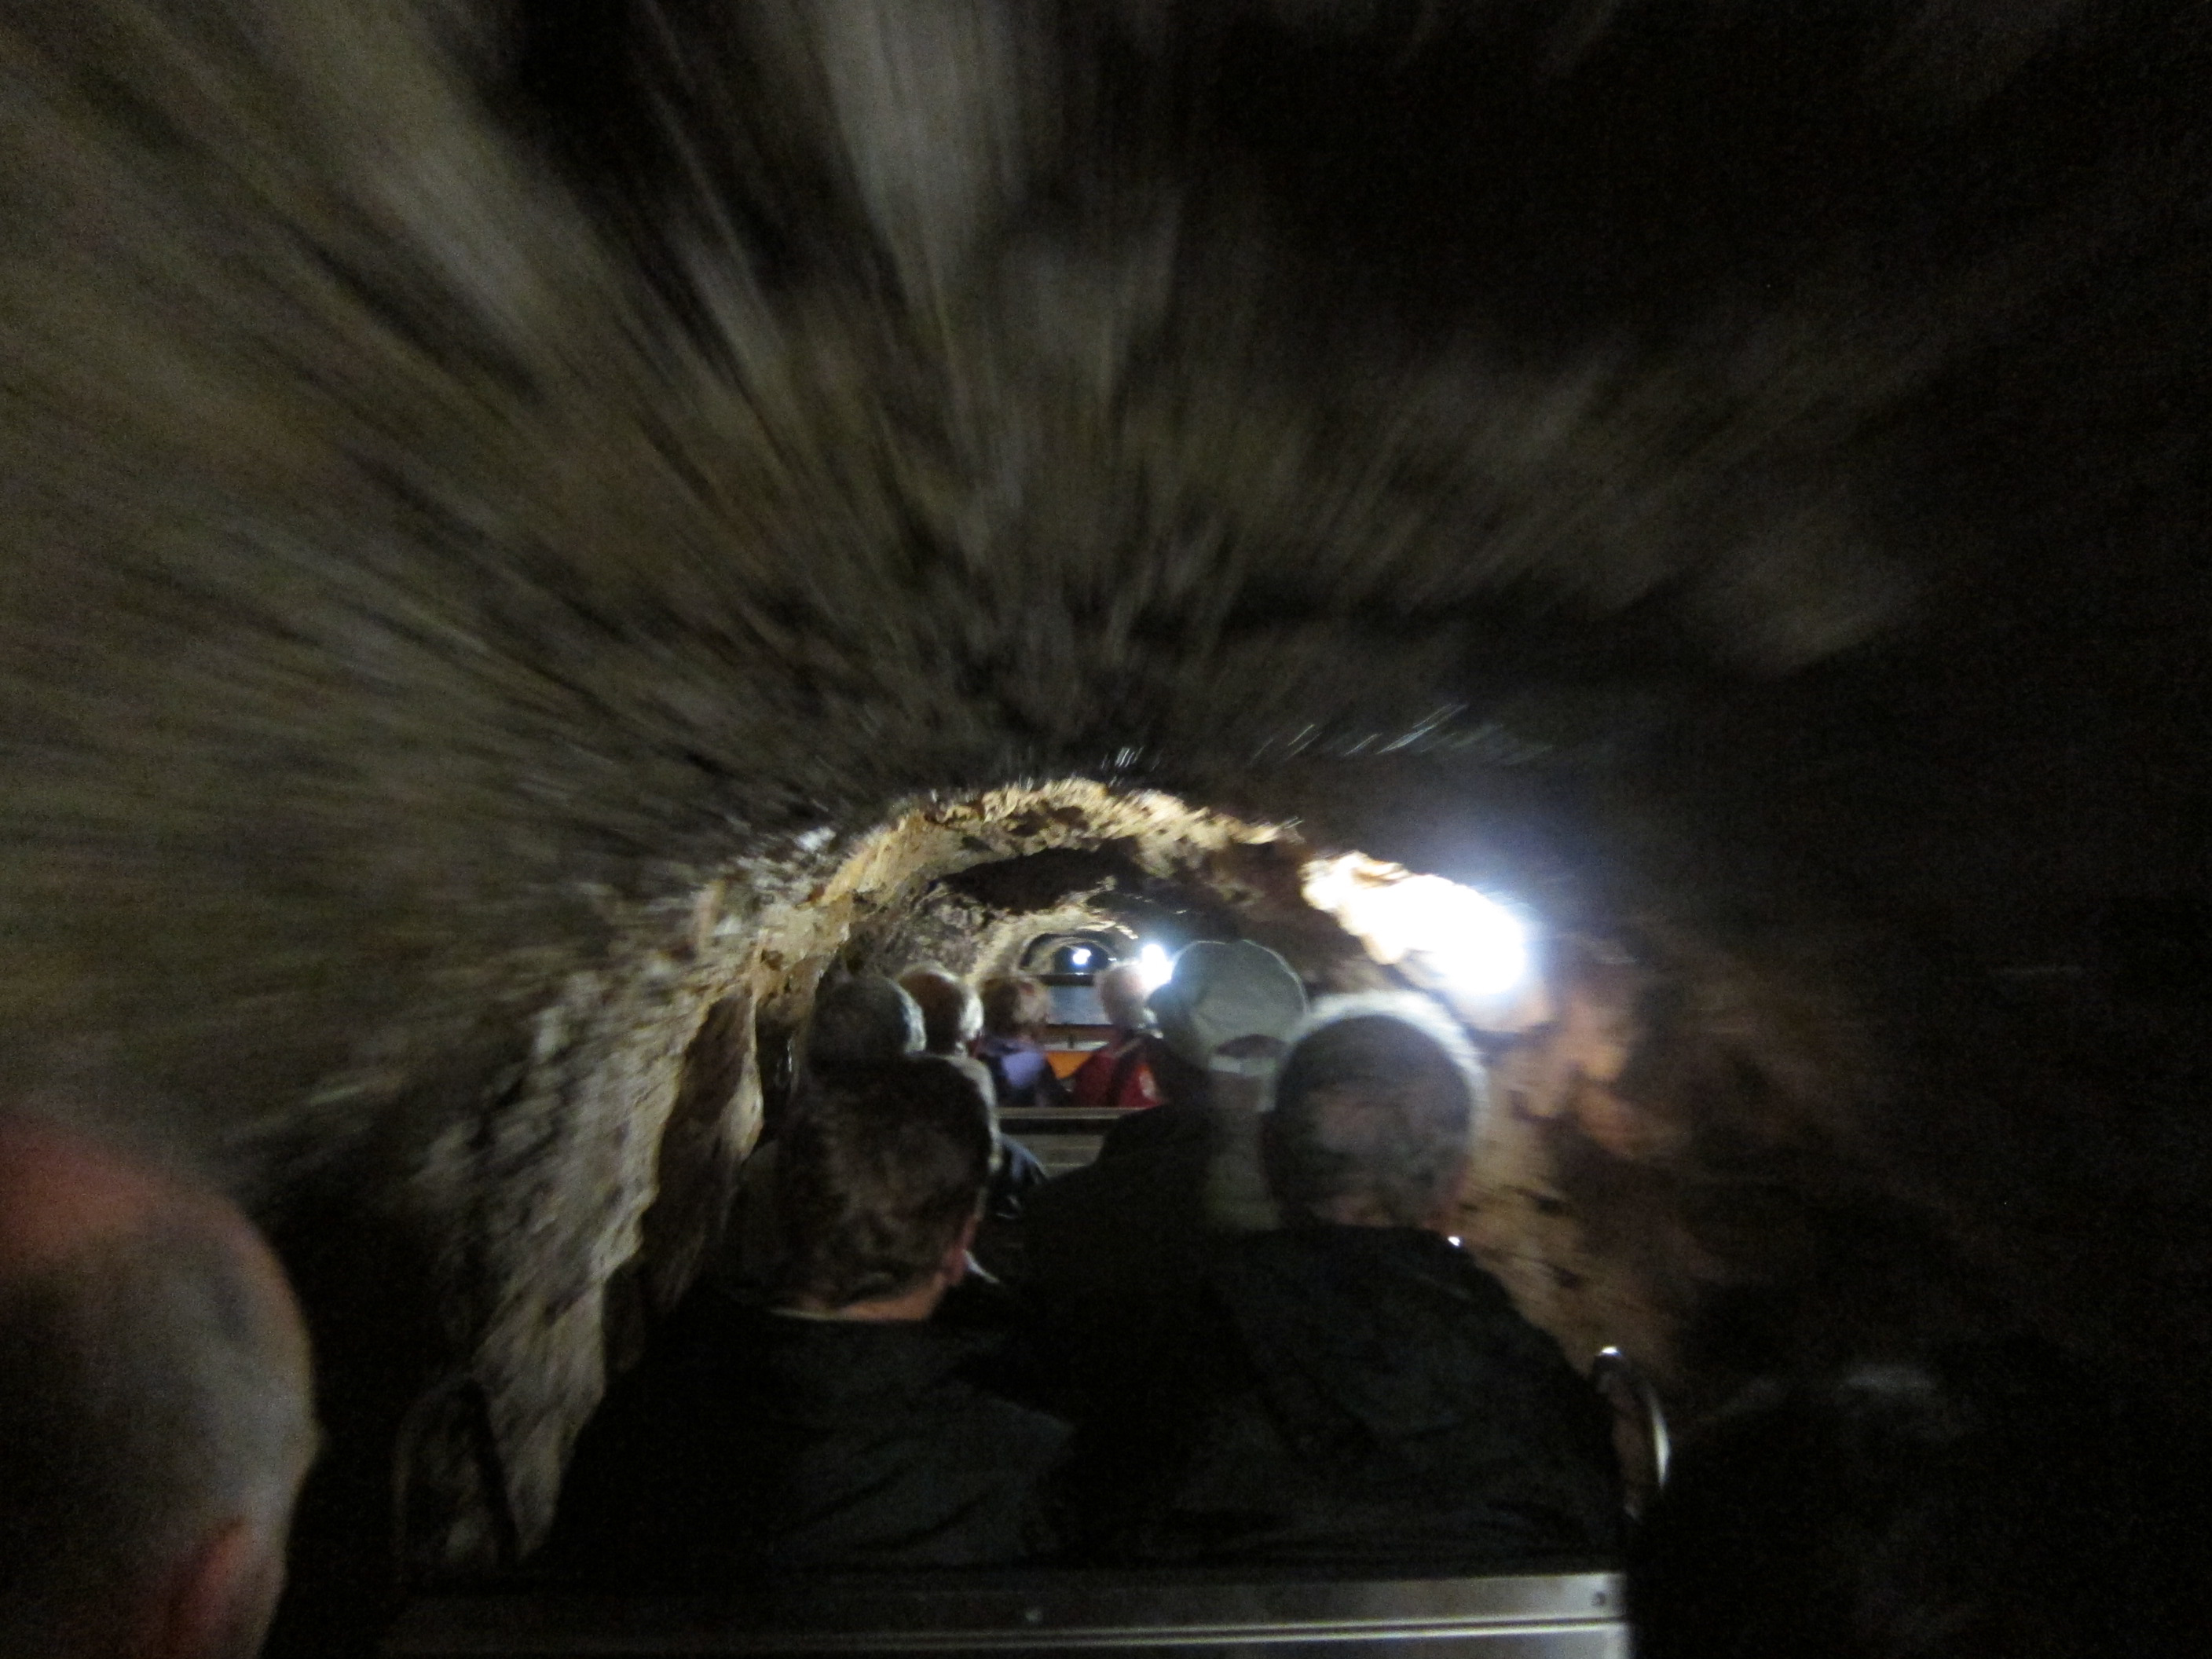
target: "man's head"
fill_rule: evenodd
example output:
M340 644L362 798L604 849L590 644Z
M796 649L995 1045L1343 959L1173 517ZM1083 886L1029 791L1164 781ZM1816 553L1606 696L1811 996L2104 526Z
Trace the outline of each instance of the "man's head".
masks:
M984 1102L969 1079L946 1060L921 1057L830 1089L785 1132L775 1169L781 1292L786 1306L832 1313L918 1296L927 1302L959 1279L995 1148Z
M1094 984L1103 1011L1110 1024L1126 1032L1139 1030L1149 1023L1146 977L1141 969L1134 963L1124 963L1110 966L1097 975Z
M1151 995L1150 1006L1168 1048L1191 1066L1202 1070L1212 1064L1219 1049L1250 1038L1262 1044L1279 1044L1291 1035L1305 1012L1304 991L1296 975L1278 954L1252 942L1200 941L1187 947L1176 957L1172 977Z
M49 1124L0 1118L0 1656L144 1656L146 1659L231 1659L257 1651L280 1588L291 1508L315 1443L307 1340L281 1269L244 1218L222 1199L156 1173L110 1149Z
M901 976L899 985L919 1006L925 1025L925 1050L933 1054L949 1055L959 1053L982 1031L982 1004L974 989L963 980L942 969L925 966L915 968Z
M1482 1073L1462 1039L1422 1004L1409 999L1348 999L1319 1012L1316 1024L1292 1044L1275 1079L1274 1102L1262 1125L1262 1155L1269 1188L1287 1218L1448 1231L1483 1105Z
M913 999L896 983L882 975L865 975L844 979L819 989L808 1024L805 1052L808 1072L817 1085L826 1086L921 1051L925 1039L922 1015Z
M996 975L985 982L981 995L984 1029L994 1036L1036 1038L1041 1036L1052 1017L1052 1007L1048 991L1042 981L1028 975Z

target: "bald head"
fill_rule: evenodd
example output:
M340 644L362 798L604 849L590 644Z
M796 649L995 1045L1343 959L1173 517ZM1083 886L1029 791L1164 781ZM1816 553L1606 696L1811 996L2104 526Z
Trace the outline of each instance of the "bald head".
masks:
M49 1123L0 1116L0 1656L145 1654L172 1659L225 1659L254 1651L281 1583L284 1532L314 1442L307 1340L281 1269L250 1224L228 1201L111 1147Z

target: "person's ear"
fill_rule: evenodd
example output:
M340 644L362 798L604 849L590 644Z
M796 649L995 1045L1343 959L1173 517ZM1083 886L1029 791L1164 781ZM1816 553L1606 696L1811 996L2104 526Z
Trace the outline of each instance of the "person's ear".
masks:
M957 1285L965 1277L970 1263L970 1251L978 1231L981 1218L980 1212L969 1216L940 1261L939 1276L946 1289Z
M258 1653L283 1587L284 1571L282 1548L274 1547L251 1522L241 1517L227 1522L204 1539L173 1576L150 1653L152 1659L247 1659Z

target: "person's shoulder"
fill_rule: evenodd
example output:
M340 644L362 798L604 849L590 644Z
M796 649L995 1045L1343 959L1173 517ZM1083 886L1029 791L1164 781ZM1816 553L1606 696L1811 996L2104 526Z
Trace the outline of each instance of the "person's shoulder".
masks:
M668 1311L647 1352L671 1357L719 1353L731 1345L750 1342L768 1319L765 1309L757 1298L708 1279L702 1279Z
M1534 1331L1537 1328L1523 1316L1502 1280L1483 1266L1473 1253L1449 1240L1431 1236L1431 1256L1436 1272L1449 1281L1468 1303L1488 1317L1510 1321Z
M1314 1243L1340 1255L1356 1251L1371 1261L1377 1270L1409 1285L1445 1293L1431 1298L1439 1313L1449 1313L1462 1319L1536 1329L1519 1310L1504 1285L1459 1243L1425 1229L1361 1227L1320 1229Z
M711 1410L714 1401L751 1388L763 1356L774 1346L781 1323L755 1301L710 1283L701 1283L682 1300L649 1338L641 1359L609 1395L634 1413L681 1414Z
M1462 1249L1442 1236L1418 1229L1317 1223L1218 1236L1209 1243L1208 1271L1226 1286L1298 1284L1376 1318L1449 1326L1526 1324L1502 1284Z

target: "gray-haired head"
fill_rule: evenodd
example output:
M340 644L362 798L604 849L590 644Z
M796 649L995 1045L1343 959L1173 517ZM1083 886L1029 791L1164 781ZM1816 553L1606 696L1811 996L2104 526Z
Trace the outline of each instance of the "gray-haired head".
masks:
M1441 1229L1455 1200L1486 1106L1486 1092L1480 1065L1464 1037L1424 999L1393 996L1334 998L1320 1005L1293 1041L1275 1079L1273 1103L1262 1125L1262 1155L1268 1186L1287 1219Z
M1140 1030L1149 1023L1148 988L1144 970L1135 963L1118 963L1101 971L1095 978L1095 988L1109 1023L1121 1030Z
M307 1339L280 1268L241 1215L214 1194L195 1190L52 1125L0 1117L0 1656L71 1656L144 1651L225 1659L255 1652L280 1585L291 1505L315 1443Z
M915 1000L890 979L872 974L846 978L819 991L809 1021L805 1052L808 1070L817 1080L827 1081L854 1076L923 1051L926 1037L923 1017Z

